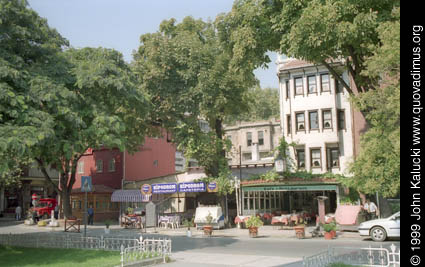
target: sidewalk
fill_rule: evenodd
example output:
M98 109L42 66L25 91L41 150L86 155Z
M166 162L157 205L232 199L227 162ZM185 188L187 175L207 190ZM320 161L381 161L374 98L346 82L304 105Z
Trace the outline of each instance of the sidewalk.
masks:
M66 234L63 227L51 227L47 226L43 227L39 227L35 225L30 226L24 225L23 221L18 222L11 218L0 218L0 234L19 233L35 233L40 232L61 233ZM110 226L110 236L127 235L131 236L143 234L157 234L167 236L186 236L187 228L182 227L175 229L154 228L142 229L124 229L117 224ZM290 239L296 239L294 230L290 229L291 228L282 229L278 226L265 225L259 228L258 237L263 240ZM213 237L229 237L237 239L251 239L248 233L248 229L229 228L227 229L213 230ZM87 235L92 236L96 236L105 235L104 231L105 225L101 223L97 223L94 225L87 226ZM360 240L362 239L358 232L338 231L337 234L338 238ZM192 227L191 230L192 234L192 238L205 238L203 231ZM311 238L310 231L315 227L307 227L305 231L306 235L306 238ZM84 234L84 225L80 225L80 232Z

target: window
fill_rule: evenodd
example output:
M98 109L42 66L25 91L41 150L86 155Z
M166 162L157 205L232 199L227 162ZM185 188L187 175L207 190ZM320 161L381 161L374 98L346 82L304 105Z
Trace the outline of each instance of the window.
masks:
M297 126L296 130L299 131L304 131L305 129L305 120L304 113L297 113L296 116L296 122Z
M96 160L96 172L98 173L102 173L103 171L103 161L101 160Z
M260 145L264 145L264 133L263 131L259 131L258 134L258 144Z
M298 149L296 150L297 156L297 167L300 168L305 168L305 150L303 149Z
M158 167L158 160L154 160L153 163L154 166L157 167Z
M323 127L324 129L328 129L332 128L332 115L331 110L325 110L322 112L323 118Z
M316 76L308 76L307 80L308 82L308 93L310 94L315 93L317 92L316 81Z
M251 146L252 144L252 133L251 132L247 132L246 136L247 138L247 146Z
M338 110L338 130L344 130L346 126L345 125L345 111L343 110Z
M262 159L266 158L270 156L270 153L268 152L259 152L260 159Z
M330 167L333 168L338 168L340 166L339 163L339 149L337 148L331 148L329 149L330 159Z
M321 84L322 92L330 91L329 74L321 74Z
M287 80L285 81L286 91L286 98L288 99L290 96L290 85L289 80Z
M310 111L309 114L309 124L310 130L314 130L319 128L318 119L318 112L316 111Z
M84 161L80 161L79 163L78 161L78 173L84 173Z
M243 160L252 160L252 153L243 153Z
M108 171L111 172L115 172L116 168L115 167L115 159L110 159L109 162L108 167Z
M292 125L291 119L291 115L287 115L287 133L288 135L291 134L291 123Z
M303 78L301 77L293 79L295 80L295 95L303 95Z
M311 152L311 167L314 168L320 168L321 166L321 150L319 149L312 149Z

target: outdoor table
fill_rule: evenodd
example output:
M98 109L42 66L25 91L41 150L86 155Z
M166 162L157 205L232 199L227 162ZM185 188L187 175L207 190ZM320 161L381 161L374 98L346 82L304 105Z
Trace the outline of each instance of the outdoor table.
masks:
M238 223L243 223L247 221L251 216L243 216L239 215L241 216L236 216L234 221L236 225Z
M279 216L276 216L272 217L271 225L276 224L283 224L288 225L289 223L289 221L290 215L283 215Z
M268 213L265 213L261 216L266 220L268 220L272 218L273 217L272 214Z
M128 215L130 216L124 216L123 219L123 223L122 223L125 228L131 227L132 228L137 228L141 229L142 227L142 220L141 216L137 216L133 215L134 216Z
M72 219L65 219L64 224L64 232L80 232L80 223L81 223L80 219L74 218L70 218Z

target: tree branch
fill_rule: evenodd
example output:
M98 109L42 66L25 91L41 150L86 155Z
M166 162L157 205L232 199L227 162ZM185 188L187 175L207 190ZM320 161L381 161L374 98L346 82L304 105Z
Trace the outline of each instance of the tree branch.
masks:
M329 70L334 77L336 79L341 83L348 92L350 95L354 95L354 93L349 86L340 76L324 59L321 63Z
M42 160L38 158L35 158L39 166L39 168L48 182L51 184L55 191L59 194L61 191L58 187L52 180L46 170Z

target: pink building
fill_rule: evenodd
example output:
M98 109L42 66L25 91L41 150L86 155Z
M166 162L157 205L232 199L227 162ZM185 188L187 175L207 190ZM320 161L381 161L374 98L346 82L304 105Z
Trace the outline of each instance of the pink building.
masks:
M174 144L168 141L165 136L160 138L146 138L144 143L136 153L121 152L117 149L111 149L103 148L98 150L88 149L78 162L76 180L72 190L71 202L73 211L73 215L79 218L83 218L85 208L84 205L84 193L81 192L81 176L92 176L93 192L88 194L88 206L93 207L95 214L94 221L101 221L107 219L117 218L119 211L119 203L115 203L111 202L111 195L116 190L121 189L123 180L128 181L140 181L175 173L175 155L176 149Z

